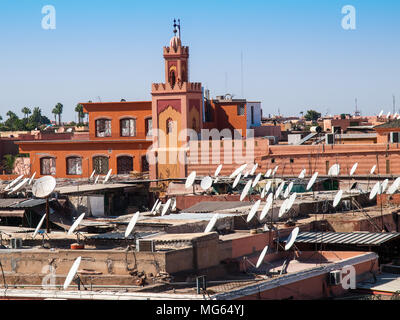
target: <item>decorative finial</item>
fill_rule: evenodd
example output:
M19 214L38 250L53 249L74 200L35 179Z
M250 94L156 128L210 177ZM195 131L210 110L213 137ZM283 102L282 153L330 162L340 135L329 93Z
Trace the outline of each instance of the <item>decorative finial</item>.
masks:
M176 37L177 28L176 19L174 19L174 26L173 24L174 30L173 31Z

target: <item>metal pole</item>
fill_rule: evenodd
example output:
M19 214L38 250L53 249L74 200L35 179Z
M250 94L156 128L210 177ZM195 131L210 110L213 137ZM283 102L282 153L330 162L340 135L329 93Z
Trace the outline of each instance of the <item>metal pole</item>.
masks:
M46 225L47 233L50 233L49 218L49 197L46 197Z

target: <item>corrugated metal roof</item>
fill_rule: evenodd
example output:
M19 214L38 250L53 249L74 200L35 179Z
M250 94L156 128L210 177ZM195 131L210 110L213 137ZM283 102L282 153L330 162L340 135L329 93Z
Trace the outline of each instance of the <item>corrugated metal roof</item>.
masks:
M0 208L3 209L12 207L14 205L27 200L28 199L20 199L16 198L14 199L9 198L11 199L0 199Z
M44 199L29 199L11 206L13 208L32 208L37 206L42 205L46 203L46 200Z
M231 201L203 201L205 202L200 202L193 206L184 210L185 212L190 213L203 213L216 212L216 211L232 209L238 208L246 206L250 206L254 203L249 202Z
M358 245L377 246L382 244L386 242L400 237L400 233L395 232L387 233L356 232L351 232L347 233L343 232L300 232L295 242L298 243L315 243L338 244L353 244ZM280 239L281 243L287 240L285 239Z

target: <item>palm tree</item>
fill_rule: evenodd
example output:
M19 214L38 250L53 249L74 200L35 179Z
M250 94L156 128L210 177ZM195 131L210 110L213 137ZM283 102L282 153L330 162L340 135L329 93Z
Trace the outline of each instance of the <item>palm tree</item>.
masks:
M23 107L25 108L22 108L21 112L24 114L25 118L28 118L29 114L31 114L31 110L27 107Z
M78 114L78 123L81 124L81 120L82 120L84 116L83 109L83 105L81 104L77 104L76 109L75 107L75 112L79 113Z
M52 112L54 115L55 125L57 122L57 118L58 110L55 106L52 111Z
M10 119L13 118L17 118L17 115L13 112L11 110L6 113L6 114Z
M55 107L56 111L57 109L57 113L59 120L59 126L61 126L61 115L63 111L63 105L61 103L57 103L57 105ZM53 110L54 112L54 109Z

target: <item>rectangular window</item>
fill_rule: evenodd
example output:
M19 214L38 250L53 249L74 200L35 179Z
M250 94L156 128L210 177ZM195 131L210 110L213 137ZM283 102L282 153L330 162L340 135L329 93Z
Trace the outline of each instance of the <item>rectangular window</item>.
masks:
M152 118L147 118L149 119L145 119L145 124L146 136L152 136Z
M100 156L98 156L93 158L93 167L97 174L107 174L109 170L109 161L108 157Z
M79 157L71 157L67 158L67 174L70 175L81 175L82 173L82 159Z
M121 136L126 137L132 136L136 136L136 120L134 119L123 119L120 121L121 129Z
M98 119L100 120L96 120L96 136L99 137L110 137L111 135L111 120L105 119Z
M254 124L254 106L251 106L251 124Z
M55 158L41 158L40 163L40 167L41 175L55 175L56 173L56 167Z
M238 105L237 108L237 115L244 115L245 113L245 106L243 105Z

